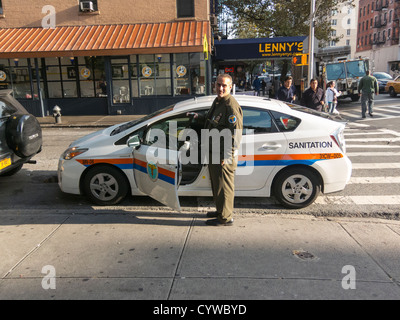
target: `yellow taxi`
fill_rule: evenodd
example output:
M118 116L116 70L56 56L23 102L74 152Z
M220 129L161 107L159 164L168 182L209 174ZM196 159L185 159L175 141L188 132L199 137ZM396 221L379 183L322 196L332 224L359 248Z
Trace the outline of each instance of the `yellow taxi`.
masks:
M387 92L389 93L391 97L396 97L400 92L400 76L397 76L394 80L388 81L385 88L385 92Z

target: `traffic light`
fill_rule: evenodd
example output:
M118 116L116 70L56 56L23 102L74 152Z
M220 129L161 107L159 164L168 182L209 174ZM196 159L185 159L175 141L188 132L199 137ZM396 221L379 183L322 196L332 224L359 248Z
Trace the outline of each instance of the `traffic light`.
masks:
M308 54L301 54L293 56L292 60L292 64L296 66L303 66L308 65Z

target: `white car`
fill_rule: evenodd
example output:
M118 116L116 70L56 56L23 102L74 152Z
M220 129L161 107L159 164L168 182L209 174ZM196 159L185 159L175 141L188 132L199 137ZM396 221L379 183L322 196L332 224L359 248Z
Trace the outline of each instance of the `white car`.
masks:
M212 196L208 169L202 158L201 136L204 124L200 121L203 117L193 117L192 113L205 114L216 97L207 96L188 100L146 116L141 119L113 126L76 140L60 157L58 169L59 186L63 192L74 194L84 194L94 203L100 205L113 205L122 201L128 193L135 195L147 195L172 208L180 211L179 196ZM267 197L274 196L286 208L302 208L312 204L321 192L326 194L343 190L351 177L351 163L345 153L344 129L346 123L330 120L328 115L295 105L290 106L280 101L259 97L235 95L243 110L244 118L244 127L235 178L235 195L239 197Z

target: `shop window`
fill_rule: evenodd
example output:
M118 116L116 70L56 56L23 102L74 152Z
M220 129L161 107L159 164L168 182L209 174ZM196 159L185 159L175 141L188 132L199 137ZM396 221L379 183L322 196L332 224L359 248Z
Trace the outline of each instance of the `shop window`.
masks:
M112 58L111 61L112 88L113 104L124 103L129 103L130 101L129 81L128 58Z
M180 18L194 17L195 15L194 0L177 0L177 17Z
M32 95L29 72L28 63L27 59L14 59L9 61L11 62L10 70L12 74L13 89L14 97L17 98L32 98Z
M205 67L203 62L202 64L202 55L199 53L185 53L181 54L174 54L174 73L175 95L186 95L205 94Z
M45 66L46 73L47 87L48 97L51 98L62 98L63 96L61 81L61 76L59 62L59 58L55 57L56 58L52 57L53 58L45 58L45 62L46 68Z
M9 60L7 59L0 59L0 89L10 89L11 87L11 74L9 64Z
M64 98L74 98L78 97L77 84L78 71L77 69L76 62L74 57L66 58L68 57L60 58L61 65L62 87L62 93Z
M159 54L157 55L139 55L139 78L140 82L139 87L141 96L162 95L172 95L171 86L170 54Z

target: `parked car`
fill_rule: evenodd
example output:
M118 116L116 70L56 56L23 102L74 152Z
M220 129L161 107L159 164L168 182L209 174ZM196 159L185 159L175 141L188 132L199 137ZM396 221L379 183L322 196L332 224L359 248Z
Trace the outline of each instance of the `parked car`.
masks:
M374 72L373 75L378 81L379 89L379 93L381 93L385 92L385 88L388 81L393 80L393 77L389 74L385 72Z
M113 205L122 201L128 193L134 195L149 195L162 203L180 211L179 196L212 196L208 169L203 160L204 144L200 143L204 137L208 138L199 117L192 117L191 113L206 114L215 97L208 96L185 101L146 116L141 119L113 126L91 134L72 143L59 159L58 171L59 185L63 192L74 194L84 194L94 203L100 205ZM296 106L291 107L283 102L259 97L242 95L236 97L243 110L244 118L244 127L235 180L236 195L246 197L267 197L274 195L281 204L288 208L301 208L310 205L318 196L320 192L329 193L343 190L351 176L351 163L346 154L344 135L345 123L331 120L329 116L304 107Z
M385 88L385 91L389 93L391 97L396 97L400 92L400 76L397 76L394 80L388 81Z
M0 176L8 176L17 173L22 167L24 163L32 162L32 157L41 151L42 145L42 133L40 125L38 121L33 115L29 114L21 104L11 96L12 90L0 90Z

